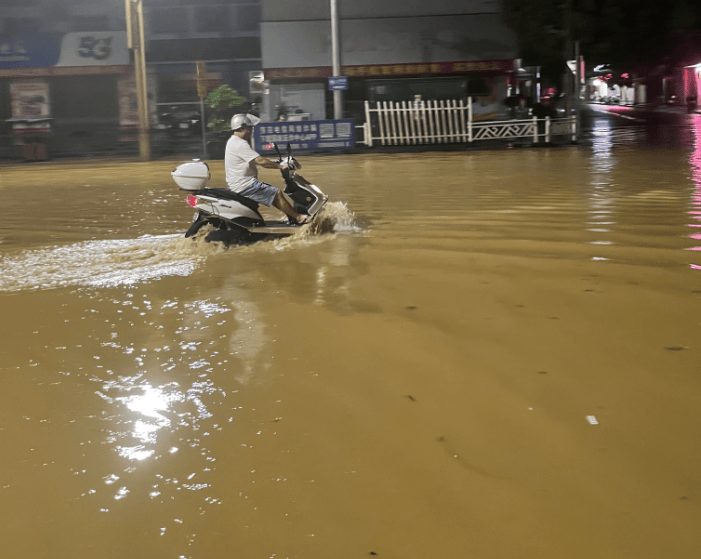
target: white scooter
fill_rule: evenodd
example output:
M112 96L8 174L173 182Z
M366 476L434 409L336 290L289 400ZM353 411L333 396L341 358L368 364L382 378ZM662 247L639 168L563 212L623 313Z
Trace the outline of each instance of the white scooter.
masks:
M222 242L227 246L238 244L248 244L259 241L290 236L301 226L289 218L282 221L265 221L258 210L258 203L226 188L207 188L206 185L211 177L208 165L201 160L195 159L177 167L171 174L180 189L189 192L186 202L196 210L193 222L184 237L192 237L206 225L210 225L215 229L208 232L205 238L207 242ZM292 157L289 143L287 149L287 157L283 159L276 144L278 163L285 164L281 171L285 184L284 193L298 213L311 215L312 219L309 223L313 223L329 198L318 187L310 183L295 171L301 167L298 161Z

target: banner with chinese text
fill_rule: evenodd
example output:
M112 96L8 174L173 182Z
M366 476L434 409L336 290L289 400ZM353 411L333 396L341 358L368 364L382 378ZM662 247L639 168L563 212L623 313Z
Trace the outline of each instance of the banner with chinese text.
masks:
M10 85L11 108L12 116L11 120L14 133L23 135L30 134L45 133L50 131L51 112L48 82L34 78L34 80L13 81Z
M503 60L461 61L426 63L389 64L378 64L354 66L342 66L341 71L342 75L350 77L387 77L412 76L430 74L449 74L482 73L500 74L512 72L514 68L513 58ZM273 68L264 70L265 78L269 80L303 78L325 78L332 77L332 67Z
M293 150L302 150L313 151L347 149L353 148L355 144L354 123L353 119L343 119L341 120L319 120L311 121L260 123L254 130L254 149L260 153L274 152L273 144L277 144L283 154L288 142Z

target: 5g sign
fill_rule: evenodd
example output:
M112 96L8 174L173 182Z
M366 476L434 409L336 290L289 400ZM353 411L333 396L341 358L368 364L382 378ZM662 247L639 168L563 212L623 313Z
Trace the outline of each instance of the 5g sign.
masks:
M127 34L122 31L85 31L67 33L62 36L58 54L58 62L52 62L42 65L47 66L68 66L72 67L81 66L129 65L129 52L127 48ZM44 52L51 49L43 49Z
M112 41L113 37L97 38L89 35L87 36L81 36L79 40L78 53L81 58L92 58L99 61L105 60L110 56L112 49Z

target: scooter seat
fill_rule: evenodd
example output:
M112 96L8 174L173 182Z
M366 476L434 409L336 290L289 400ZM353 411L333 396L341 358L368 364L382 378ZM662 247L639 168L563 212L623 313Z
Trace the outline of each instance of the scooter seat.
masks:
M240 203L255 212L258 212L259 204L256 202L240 194L224 188L206 188L201 192L206 195L211 195L223 199L232 200Z

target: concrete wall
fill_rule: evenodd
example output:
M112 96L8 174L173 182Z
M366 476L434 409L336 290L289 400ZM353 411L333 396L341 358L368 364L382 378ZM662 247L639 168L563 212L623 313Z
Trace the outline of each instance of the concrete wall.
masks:
M516 58L516 36L501 23L500 16L495 14L340 20L341 65L392 64L504 59ZM264 68L284 68L331 66L331 50L330 25L327 20L311 21L293 21L265 22L261 23L262 59Z

